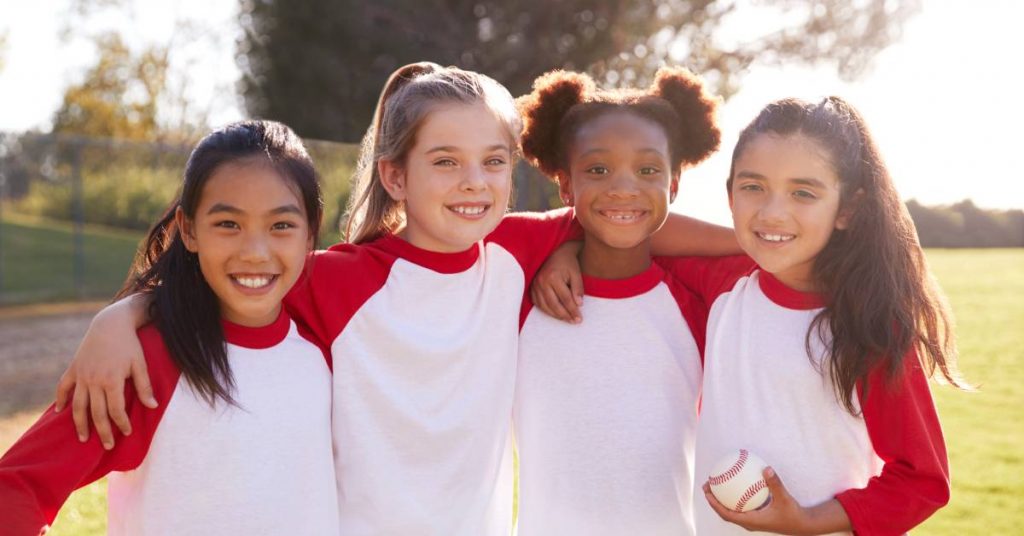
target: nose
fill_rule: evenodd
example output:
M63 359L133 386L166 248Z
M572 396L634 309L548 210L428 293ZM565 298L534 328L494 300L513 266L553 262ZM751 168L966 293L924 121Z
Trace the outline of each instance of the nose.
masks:
M638 196L639 190L636 177L628 172L618 172L612 179L607 194L611 197L619 199L630 199Z
M786 200L785 195L768 195L759 209L758 215L761 220L768 223L775 223L784 221L787 215Z
M486 173L482 166L477 165L467 166L460 183L460 189L469 192L476 192L483 191L486 187Z
M242 247L239 253L239 259L246 262L254 263L258 263L266 261L270 258L270 247L268 237L263 233L249 232L243 239Z

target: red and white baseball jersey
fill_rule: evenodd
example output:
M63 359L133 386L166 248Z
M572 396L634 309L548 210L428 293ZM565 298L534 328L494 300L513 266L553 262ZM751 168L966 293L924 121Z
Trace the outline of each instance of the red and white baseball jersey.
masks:
M306 278L295 285L285 304L331 349L334 359L333 424L341 533L347 535L382 534L453 535L507 535L511 528L513 480L510 429L518 340L518 320L526 284L553 249L570 235L574 216L569 209L543 214L507 215L492 234L463 252L443 253L423 250L391 234L366 245L340 244L314 257Z
M94 433L86 444L77 440L70 409L54 414L52 406L0 460L0 533L5 536L36 535L51 522L71 492L110 473L108 488L108 534L115 535L256 534L337 534L337 504L330 429L331 387L329 363L319 348L299 335L289 317L283 312L273 324L262 328L247 328L224 321L227 355L235 385L236 407L220 401L213 407L196 394L174 364L156 328L151 325L138 330L158 406L154 411L141 405L130 383L126 388L126 407L132 426L131 436L117 436L114 449L105 451Z
M884 366L870 372L866 396L860 383L855 401L861 415L851 415L839 400L822 361L826 344L817 336L810 337L811 355L806 350L808 328L825 303L820 295L792 290L745 257L665 259L663 266L697 292L709 306L701 412L697 433L695 498L697 534L749 534L742 528L722 521L704 499L699 489L720 457L743 448L757 455L774 468L794 498L803 506L813 506L835 498L842 504L857 534L902 534L920 523L949 501L949 473L943 437L927 381L915 353L905 356L902 373L895 382L886 382Z
M584 320L579 326L553 319L536 308L529 312L522 327L514 418L520 465L518 534L522 536L584 534L591 536L632 534L676 536L694 534L692 510L693 466L705 314L700 301L653 262L647 271L628 279L608 280L584 276Z

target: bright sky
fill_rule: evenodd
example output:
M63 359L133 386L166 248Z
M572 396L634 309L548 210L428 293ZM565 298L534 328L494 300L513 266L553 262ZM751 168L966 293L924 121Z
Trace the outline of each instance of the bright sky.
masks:
M1024 169L1013 156L1024 138L1024 80L1012 65L1020 63L1010 53L1024 51L1024 34L1018 26L1024 18L1024 3L1007 0L972 2L965 0L925 0L923 11L908 23L902 40L877 56L873 69L855 83L845 84L828 68L754 68L744 80L742 90L725 105L722 117L724 129L723 151L686 175L674 209L725 224L729 219L724 186L731 150L740 129L770 100L790 96L815 99L828 94L842 95L856 105L870 124L904 199L915 198L926 204L946 204L969 198L983 208L1024 208ZM0 33L7 32L6 66L0 73L1 130L46 128L67 84L76 80L93 58L91 46L81 39L63 43L57 34L68 17L63 10L68 0L41 2L0 0ZM165 42L172 37L175 19L196 18L215 32L198 38L179 39L188 45L172 60L190 67L190 96L198 103L215 103L211 122L218 125L244 115L233 86L238 74L234 61L237 3L233 0L161 2L133 0L131 13L95 20L96 29L117 28L135 46L150 41Z

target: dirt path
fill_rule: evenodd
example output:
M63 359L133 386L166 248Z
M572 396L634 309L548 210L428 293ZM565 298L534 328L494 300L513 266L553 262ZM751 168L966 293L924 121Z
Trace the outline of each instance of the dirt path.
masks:
M103 304L88 303L0 309L0 420L9 417L16 413L46 405L52 401L54 388L94 315Z

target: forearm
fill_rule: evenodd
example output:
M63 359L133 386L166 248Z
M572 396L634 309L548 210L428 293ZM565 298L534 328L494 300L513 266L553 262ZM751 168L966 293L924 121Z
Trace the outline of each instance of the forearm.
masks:
M813 507L805 508L806 517L803 534L810 535L817 535L852 530L851 522L846 512L837 499L831 499L831 500Z
M94 317L89 329L117 329L121 331L129 330L133 332L149 322L149 306L152 301L152 296L147 294L133 294L118 301L104 308Z
M719 256L734 255L742 253L732 228L717 225L677 213L670 213L664 225L652 235L652 253L657 256Z

